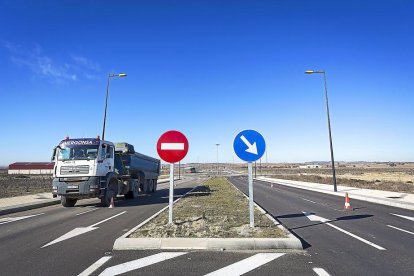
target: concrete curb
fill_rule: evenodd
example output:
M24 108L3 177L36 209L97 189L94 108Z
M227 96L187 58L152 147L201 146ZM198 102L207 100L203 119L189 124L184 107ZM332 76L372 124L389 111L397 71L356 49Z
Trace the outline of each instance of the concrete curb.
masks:
M40 208L53 205L59 204L61 203L60 199L55 199L53 200L41 201L41 202L26 204L17 205L3 208L0 209L0 215L5 215L18 212L26 211L28 210Z
M351 191L341 191L335 192L317 188L312 187L308 187L298 184L301 182L297 181L280 179L271 179L263 177L254 178L257 180L286 186L296 188L313 191L337 196L344 197L346 192L354 199L390 206L395 207L411 210L414 210L414 203L406 202L402 202L395 199L384 198L380 198L371 196L364 195L364 196L356 194ZM294 183L297 182L297 184Z
M115 240L113 250L143 250L147 249L180 250L264 250L287 249L302 250L303 248L300 240L293 235L284 227L264 210L255 203L255 206L281 229L288 235L288 238L126 238L133 232L147 223L162 212L168 208L168 205L155 214L123 235L119 238ZM180 198L173 202L175 203L182 198ZM195 189L195 188L186 194L186 195Z

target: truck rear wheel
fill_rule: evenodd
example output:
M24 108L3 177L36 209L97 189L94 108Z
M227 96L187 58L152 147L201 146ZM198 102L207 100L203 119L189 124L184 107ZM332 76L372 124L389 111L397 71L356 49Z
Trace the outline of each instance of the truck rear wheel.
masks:
M148 184L149 193L153 193L154 183L152 179L150 180L149 181L149 186Z
M152 192L156 192L157 188L157 181L155 178L153 181L153 188Z
M61 202L62 206L67 207L74 207L77 201L77 199L69 198L68 198L65 196L61 196Z
M139 184L137 181L136 186L135 184L132 192L132 196L133 198L137 198L139 195Z
M146 179L143 185L143 192L146 194L150 193L151 189L150 191L150 180L148 179Z
M127 199L131 199L136 198L139 196L139 182L137 181L134 182L136 183L130 183L131 187L132 190L125 194L125 198Z

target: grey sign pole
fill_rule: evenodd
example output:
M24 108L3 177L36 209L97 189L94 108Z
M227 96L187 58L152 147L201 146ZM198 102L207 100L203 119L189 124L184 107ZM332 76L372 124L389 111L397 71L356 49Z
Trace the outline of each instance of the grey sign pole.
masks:
M170 163L170 179L169 196L169 220L168 224L173 224L173 204L174 190L173 192L174 186L174 163Z
M250 220L250 227L253 228L254 228L254 209L253 190L253 181L252 166L252 162L248 162L248 176L249 194L249 202Z

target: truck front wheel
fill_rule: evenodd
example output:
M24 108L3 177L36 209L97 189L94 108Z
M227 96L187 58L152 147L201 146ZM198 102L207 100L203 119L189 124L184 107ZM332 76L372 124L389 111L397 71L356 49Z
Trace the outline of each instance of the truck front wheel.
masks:
M61 196L61 202L62 206L67 207L74 207L77 201L77 199L69 198L68 198L65 196Z
M115 199L117 192L116 193L117 185L116 187L117 183L116 180L112 180L106 190L104 195L101 199L101 205L104 207L109 207L111 202L112 197L113 198Z

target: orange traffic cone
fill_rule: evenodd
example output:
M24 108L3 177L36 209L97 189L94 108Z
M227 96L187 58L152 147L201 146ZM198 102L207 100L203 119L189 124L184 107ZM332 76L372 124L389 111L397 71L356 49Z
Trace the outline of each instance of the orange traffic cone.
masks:
M114 208L114 199L112 196L111 199L110 206L107 208Z
M345 202L344 209L351 209L352 211L352 208L350 204L350 200L348 194L349 193L346 193L345 198Z

